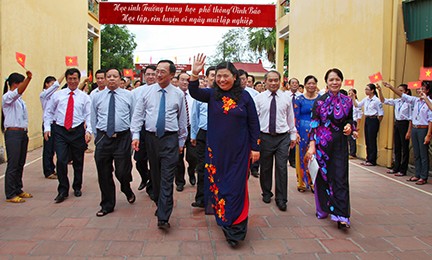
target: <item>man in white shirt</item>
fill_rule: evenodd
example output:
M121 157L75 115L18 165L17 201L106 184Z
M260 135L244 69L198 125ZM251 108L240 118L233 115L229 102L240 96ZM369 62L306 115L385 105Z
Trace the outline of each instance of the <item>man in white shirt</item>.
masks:
M73 184L74 194L77 198L81 196L84 158L84 153L91 138L92 131L90 111L91 113L91 99L87 94L78 89L78 85L80 81L80 71L75 68L71 68L65 71L66 82L68 87L56 92L50 100L44 113L44 137L46 141L51 135L51 124L53 125L55 145L55 149L57 157L57 165L56 165L59 184L58 189L58 194L55 199L56 203L61 203L69 196L69 180L67 175L68 171L67 163L68 165L69 150L72 156L74 172L74 179ZM59 84L58 82L53 84Z
M277 207L282 211L286 211L286 206L288 199L287 191L288 179L287 175L288 173L287 165L288 157L288 150L295 147L297 139L297 131L295 125L292 101L288 98L286 92L279 91L281 75L276 71L270 71L265 74L264 80L268 90L259 94L254 98L259 118L261 135L260 136L260 163L261 167L260 184L262 191L262 200L266 203L270 203L272 195L273 161L275 161L275 178L276 194L275 198Z

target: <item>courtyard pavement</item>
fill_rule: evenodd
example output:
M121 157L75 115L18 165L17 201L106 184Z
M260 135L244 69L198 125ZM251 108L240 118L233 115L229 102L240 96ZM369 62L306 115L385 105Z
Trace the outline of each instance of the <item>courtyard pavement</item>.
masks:
M346 231L338 230L336 224L328 220L316 220L313 193L299 193L296 188L295 170L289 167L289 199L287 212L279 211L273 199L270 205L262 202L258 179L253 177L249 180L250 200L249 230L246 239L236 250L228 246L221 230L217 227L213 216L205 216L202 210L190 207L196 188L188 183L183 192L174 191L174 210L170 220L171 228L168 233L157 229L157 220L154 214L155 206L144 191L136 191L141 179L134 168L132 186L137 198L134 204L129 204L124 195L118 191L115 211L104 217L96 217L100 198L93 153L85 153L83 196L76 199L71 191L69 198L60 204L54 204L58 180L45 179L42 173L41 148L28 152L24 176L24 189L35 196L22 204L6 203L4 199L4 172L6 164L0 165L1 193L3 197L0 203L0 259L176 259L378 259L432 259L432 184L419 186L407 181L405 177L397 177L387 174L384 167L362 167L359 160L350 160L351 228Z

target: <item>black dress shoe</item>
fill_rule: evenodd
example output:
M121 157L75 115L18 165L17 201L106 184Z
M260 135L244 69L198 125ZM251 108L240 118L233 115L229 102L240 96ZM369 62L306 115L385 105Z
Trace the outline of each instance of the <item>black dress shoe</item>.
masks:
M271 202L271 197L263 197L262 199L264 203L268 203L267 204Z
M236 247L237 246L239 242L235 240L229 239L227 239L227 243L232 247Z
M196 178L193 174L193 176L190 176L189 181L192 186L194 186L196 183Z
M251 175L257 178L259 178L259 175L258 171L254 170L252 170L251 173Z
M184 186L182 185L178 185L176 188L176 190L180 192L184 190Z
M142 181L139 186L138 189L139 191L144 189L147 185L147 181L143 182L145 181Z
M202 202L194 202L190 204L192 205L190 206L197 208L204 208L204 203Z
M278 208L279 208L280 211L286 211L287 207L286 203L282 202L278 202L276 203Z
M81 197L82 195L82 194L81 190L75 190L74 192L74 196L77 197Z
M170 224L166 221L158 221L158 225L157 223L158 228L164 230L168 230L170 228Z
M54 200L55 200L55 203L60 203L64 201L66 197L60 194L58 194Z
M127 196L127 201L131 204L133 204L135 202L136 198L135 194L133 192L128 198Z

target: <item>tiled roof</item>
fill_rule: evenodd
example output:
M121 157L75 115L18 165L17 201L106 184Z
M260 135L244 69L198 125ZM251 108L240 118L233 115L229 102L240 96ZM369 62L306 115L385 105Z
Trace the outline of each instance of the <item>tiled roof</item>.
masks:
M249 74L258 73L264 73L269 72L263 66L261 61L260 59L258 63L249 63L235 62L233 63L236 68L238 69L242 69L249 73Z

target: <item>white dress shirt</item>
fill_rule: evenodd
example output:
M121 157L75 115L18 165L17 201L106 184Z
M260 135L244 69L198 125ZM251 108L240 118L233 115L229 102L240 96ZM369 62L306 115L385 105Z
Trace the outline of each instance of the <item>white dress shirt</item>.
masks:
M353 120L357 122L357 120L361 119L362 115L363 115L362 110L360 107L353 107Z
M411 96L404 94L403 93L401 99L406 102L410 103L413 107L412 118L412 124L416 126L419 125L428 125L428 123L432 121L432 113L425 102L421 99L418 97Z
M161 88L157 82L147 87L143 87L142 94L137 97L137 101L133 115L131 125L131 131L133 135L133 140L139 139L141 129L145 118L145 130L151 132L156 132L156 127L161 95L162 95ZM163 89L166 91L165 96L166 108L165 131L178 132L179 140L179 146L183 147L188 133L187 128L187 122L184 98L184 92L171 84Z
M252 98L253 98L259 94L260 93L256 90L250 87L247 87L246 85L245 89L250 95Z
M397 98L399 99L386 99L384 100L384 104L390 105L395 107L395 119L399 121L402 120L411 120L412 118L412 105L408 102L403 101L401 98Z
M68 102L71 90L68 87L59 91L55 92L50 100L47 105L47 108L44 112L44 126L45 132L51 131L51 123L55 121L57 125L64 127L64 123L65 119ZM72 128L76 127L81 124L85 122L87 126L86 131L92 134L91 117L91 100L89 96L85 93L77 88L73 92L74 103L73 118Z
M132 103L133 105L133 97L131 92L124 89L118 88L114 90L115 110L115 125L114 132L121 132L129 129L133 110ZM93 98L92 103L92 114L91 112L92 120L93 132L96 133L96 129L107 132L108 115L109 109L109 104L111 96L110 90L106 88Z
M47 105L53 94L57 91L60 86L59 82L57 81L55 81L52 86L51 85L48 89L44 89L40 94L40 101L42 105L42 110L45 111Z
M384 114L384 112L382 104L380 100L377 96L373 96L372 98L366 97L362 100L363 101L358 102L358 107L362 108L363 106L364 108L364 115L367 116L383 116Z
M4 120L3 124L5 129L11 127L28 128L28 114L25 102L21 97L21 94L18 93L18 88L14 89L16 90L10 91L10 90L3 95L2 100L2 105L4 116Z
M295 125L294 115L292 101L290 97L291 92L285 92L278 90L275 95L276 103L276 133L281 134L286 133L290 133L290 139L295 141L297 131ZM254 99L259 119L260 125L260 131L264 133L269 133L270 104L273 98L271 91L267 90L257 95Z

